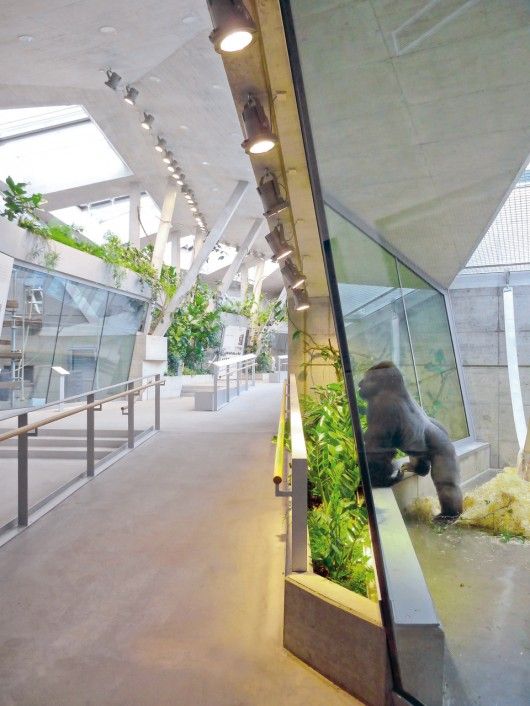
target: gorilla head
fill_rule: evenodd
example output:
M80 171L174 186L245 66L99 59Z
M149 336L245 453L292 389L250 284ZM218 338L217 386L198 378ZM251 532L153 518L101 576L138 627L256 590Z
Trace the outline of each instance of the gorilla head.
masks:
M365 374L363 378L359 383L359 391L362 398L368 400L383 391L386 393L390 391L407 394L402 374L396 366L390 361L384 361L371 367Z

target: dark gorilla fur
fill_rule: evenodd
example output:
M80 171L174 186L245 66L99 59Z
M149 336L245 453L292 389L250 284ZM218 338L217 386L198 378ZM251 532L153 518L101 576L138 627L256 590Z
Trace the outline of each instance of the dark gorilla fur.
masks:
M428 475L429 469L441 504L441 517L456 517L462 513L462 494L459 486L460 472L454 448L444 427L435 420L427 416L418 404L412 399L405 386L403 376L397 367L391 362L382 362L368 370L359 385L360 394L367 402L367 430L365 434L365 443L371 481L375 488L391 485L403 477L403 470L411 471L420 475ZM398 449L409 455L410 462L399 469L393 460Z

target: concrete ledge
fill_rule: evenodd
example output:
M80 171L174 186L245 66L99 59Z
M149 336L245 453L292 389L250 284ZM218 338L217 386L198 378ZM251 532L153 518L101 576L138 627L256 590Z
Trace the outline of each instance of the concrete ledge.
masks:
M286 576L285 583L284 627L284 646L292 653L346 691L370 706L388 706L391 702L391 679L388 661L386 639L378 604L373 602L315 574L309 573L299 574L293 573Z
M461 480L462 484L486 470L490 468L490 445L487 443L467 440L454 443L461 470ZM403 480L393 487L393 491L400 509L405 510L417 497L436 496L436 491L430 475L422 477L412 473L408 473Z

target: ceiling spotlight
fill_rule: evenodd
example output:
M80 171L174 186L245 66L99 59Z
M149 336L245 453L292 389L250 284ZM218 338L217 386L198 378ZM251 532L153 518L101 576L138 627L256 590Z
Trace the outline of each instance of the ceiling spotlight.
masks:
M295 306L295 311L302 311L306 310L310 308L310 304L307 292L305 289L299 289L297 290L293 290L293 294Z
M172 160L170 164L167 167L168 171L172 173L176 172L177 164L175 160Z
M248 154L260 154L265 153L274 148L278 141L277 137L272 133L269 121L259 100L254 95L250 94L245 104L242 115L246 138L242 144L242 146Z
M293 250L288 244L285 238L282 225L278 224L272 231L265 236L265 238L273 253L272 261L276 262L280 261L292 254Z
M280 266L282 275L286 285L291 287L293 290L301 288L304 284L306 279L305 275L298 269L291 259L285 259Z
M279 213L288 208L289 204L281 195L276 177L268 168L260 180L257 190L260 196L265 209L264 216L268 218Z
M141 123L141 127L146 130L151 130L154 119L153 115L144 112L144 116L142 121Z
M198 210L196 206L191 204L190 209L193 213L197 213Z
M126 93L124 97L124 101L130 105L134 105L139 94L139 91L135 88L128 85L126 87Z
M162 159L163 162L167 164L171 164L174 159L174 156L172 151L166 150L166 151Z
M242 0L208 0L208 6L214 28L209 37L217 52L237 52L248 46L252 41L257 29L253 20Z
M161 153L166 151L167 145L166 140L158 136L156 146L155 144L155 149L156 151Z
M116 90L122 80L120 76L115 72L110 69L109 68L106 72L107 77L107 81L105 81L105 85L106 85L113 90Z

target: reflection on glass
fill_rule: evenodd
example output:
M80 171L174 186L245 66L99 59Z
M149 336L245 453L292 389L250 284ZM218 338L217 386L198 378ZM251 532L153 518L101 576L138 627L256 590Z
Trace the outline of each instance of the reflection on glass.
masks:
M64 281L48 274L16 266L12 273L9 296L11 308L6 309L1 335L0 380L0 409L39 405L46 401L48 386L64 292Z
M140 328L145 317L146 309L146 303L117 293L109 294L103 328L94 384L95 389L108 386L128 378L131 361L137 332Z
M107 299L107 291L66 280L65 293L53 363L54 366L61 366L70 373L66 378L66 397L73 396L93 389L96 364ZM57 374L51 374L48 400L58 399L59 380Z

